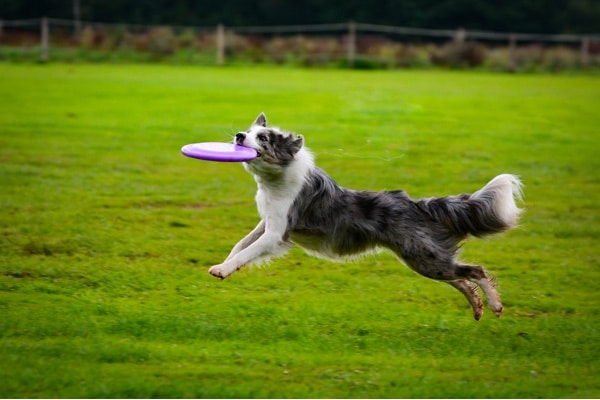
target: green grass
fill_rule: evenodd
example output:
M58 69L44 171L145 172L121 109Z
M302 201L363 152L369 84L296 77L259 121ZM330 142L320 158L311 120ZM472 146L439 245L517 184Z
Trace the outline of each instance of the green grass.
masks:
M204 68L164 66L0 65L0 397L415 397L600 398L599 308L600 80L592 75L506 75L482 73L423 71L368 72L263 68ZM223 282L207 273L256 222L253 181L240 165L203 162L181 156L180 146L192 142L229 140L233 133L248 126L262 110L274 125L304 134L320 165L346 187L376 190L403 188L415 198L475 191L499 172L520 174L525 183L525 214L520 228L497 237L467 242L461 258L484 265L498 279L506 313L497 320L489 310L476 322L464 297L447 285L420 278L386 253L344 265L311 258L298 249L267 267L242 270Z

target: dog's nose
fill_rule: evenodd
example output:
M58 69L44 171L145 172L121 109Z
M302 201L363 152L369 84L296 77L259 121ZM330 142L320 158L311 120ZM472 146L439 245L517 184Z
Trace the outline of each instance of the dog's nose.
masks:
M237 143L239 144L243 143L244 139L246 138L246 134L241 132L239 133L237 133L235 137Z

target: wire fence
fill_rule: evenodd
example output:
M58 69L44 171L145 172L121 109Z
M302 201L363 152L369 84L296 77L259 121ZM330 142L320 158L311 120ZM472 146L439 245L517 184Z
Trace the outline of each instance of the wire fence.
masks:
M130 60L168 60L199 64L223 64L240 61L284 63L297 63L305 65L333 64L357 68L380 67L424 67L434 65L473 67L484 66L512 71L526 69L528 65L545 65L583 68L600 67L600 34L579 35L571 34L546 34L414 28L353 22L309 25L259 26L163 26L132 24L118 24L42 17L17 20L0 20L0 59L36 59L43 62L53 60L110 60L120 57Z

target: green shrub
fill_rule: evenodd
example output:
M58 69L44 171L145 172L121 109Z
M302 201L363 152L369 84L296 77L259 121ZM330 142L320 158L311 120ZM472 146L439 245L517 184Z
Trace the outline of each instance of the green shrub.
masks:
M152 28L148 33L148 50L151 54L153 58L161 59L174 54L177 48L177 39L173 31L170 27L161 27L157 28Z
M486 57L487 50L482 44L475 42L455 42L454 41L446 44L436 51L434 53L432 60L434 64L454 68L471 68L478 67L484 64Z

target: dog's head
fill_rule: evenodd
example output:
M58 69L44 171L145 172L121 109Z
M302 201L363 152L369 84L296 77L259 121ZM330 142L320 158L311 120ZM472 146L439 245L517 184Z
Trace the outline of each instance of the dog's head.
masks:
M266 116L262 112L247 131L237 133L234 139L234 143L248 147L254 148L258 153L258 158L247 163L253 166L258 167L262 166L271 168L285 167L294 161L297 155L303 147L304 141L301 135L294 137L293 133L283 132L277 128L267 127Z

